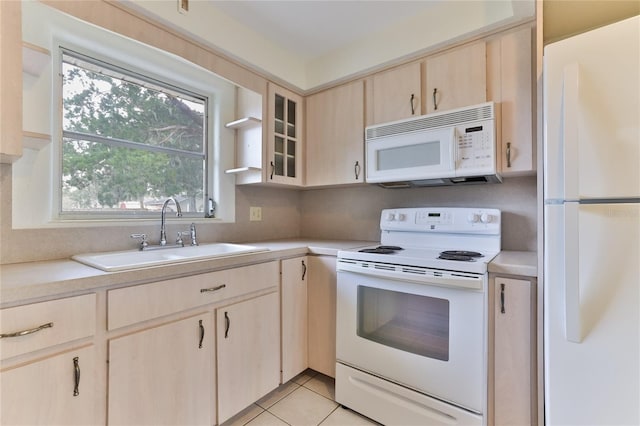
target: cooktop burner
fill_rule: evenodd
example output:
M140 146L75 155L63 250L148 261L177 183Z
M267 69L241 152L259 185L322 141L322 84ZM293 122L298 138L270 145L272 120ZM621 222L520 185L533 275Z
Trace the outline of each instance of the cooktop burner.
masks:
M391 254L396 252L397 251L403 250L403 248L398 246L394 246L383 245L373 248L365 248L358 251L361 252L366 253L387 254Z
M475 261L475 259L479 257L484 257L481 253L473 251L455 250L448 250L441 252L438 258L443 260L466 261Z

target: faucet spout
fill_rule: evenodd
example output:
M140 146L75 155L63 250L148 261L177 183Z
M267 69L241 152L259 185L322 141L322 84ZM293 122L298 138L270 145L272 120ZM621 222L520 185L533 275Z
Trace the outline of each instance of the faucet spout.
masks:
M167 205L172 201L175 204L177 212L176 215L178 217L182 217L182 213L180 205L176 198L172 197L167 199L164 203L162 207L161 214L161 224L160 239L160 243L159 241L160 246L165 246L167 242L166 238L165 217Z

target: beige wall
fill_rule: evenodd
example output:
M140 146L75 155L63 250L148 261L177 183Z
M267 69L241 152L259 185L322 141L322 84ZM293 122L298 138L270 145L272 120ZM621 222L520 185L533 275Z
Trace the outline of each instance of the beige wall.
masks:
M159 241L160 217L152 224L137 224L122 226L13 230L11 226L11 165L1 164L0 169L0 264L67 258L77 253L134 249L137 243L128 236L132 233L146 233L152 241ZM298 237L300 233L300 196L299 191L269 188L239 187L236 190L236 223L219 224L213 223L198 223L197 230L200 242L241 242ZM263 221L258 222L249 222L249 206L262 206ZM167 224L167 234L172 237L179 231L188 229L189 221L180 224L172 223Z
M373 185L345 188L303 191L301 197L301 234L308 237L335 239L346 238L377 241L380 237L379 224L380 211L385 208L436 206L459 207L478 207L497 208L502 211L503 228L502 249L536 251L536 177L522 177L505 179L502 184L471 185L454 187L415 188L407 189L386 189Z
M640 1L636 0L543 0L543 30L544 44L550 43L595 28L615 22L626 18L640 14Z
M243 186L236 189L236 223L228 224L201 223L197 226L200 242L244 242L297 237L374 240L379 240L378 220L381 209L393 207L436 206L476 206L500 208L503 212L503 248L515 250L536 250L536 186L535 177L507 179L504 184L398 190L387 190L371 185L357 187L299 191L288 189ZM11 165L1 164L0 169L0 264L67 258L75 253L129 249L136 246L128 235L135 232L147 233L155 241L159 232L159 222L145 225L138 224L123 226L19 230L12 230ZM83 7L82 2L57 2L57 6L83 18L153 44L158 44L163 30L148 23L134 25L136 18L103 2L93 3L91 8ZM232 75L241 79L243 84L259 91L264 87L264 80L195 45L185 51L202 65L228 76ZM263 210L263 222L248 221L249 206L260 206ZM172 51L178 52L185 41L176 36L168 36L164 41L170 44ZM185 226L170 223L167 229L170 236Z

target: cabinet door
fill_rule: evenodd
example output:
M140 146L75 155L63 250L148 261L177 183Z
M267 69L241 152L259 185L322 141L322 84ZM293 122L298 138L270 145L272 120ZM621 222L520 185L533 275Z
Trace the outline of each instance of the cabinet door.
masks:
M308 367L307 318L307 297L308 265L308 258L305 256L282 261L281 299L282 359L282 383L289 381Z
M535 143L533 131L533 109L532 48L532 37L530 28L525 28L518 31L507 34L500 39L501 49L500 71L501 79L501 134L499 151L500 155L498 166L502 174L506 176L530 173L536 170Z
M215 423L215 402L214 345L212 313L205 313L200 315L118 338L109 341L109 366L108 419L110 425L154 424L173 425L211 425Z
M307 149L306 172L306 186L315 186L357 183L364 182L364 81L356 81L308 97L306 101L307 123Z
M496 277L494 285L495 302L494 311L494 425L528 425L533 424L534 418L532 414L535 407L533 403L535 382L534 365L535 337L531 326L535 324L534 317L533 287L531 281L525 280Z
M217 310L217 338L218 404L218 424L222 423L278 386L280 377L279 297L277 291L260 297L231 305Z
M479 42L438 55L426 59L426 99L427 113L436 112L478 104L486 101L486 47L484 42Z
M373 87L372 124L378 124L417 116L422 114L421 69L421 62L415 62L388 71L375 74L372 79L372 85Z
M0 93L3 93L0 97L0 163L11 163L22 157L22 89L22 55L21 2L7 1L0 1Z
M91 346L57 355L0 372L0 388L1 398L0 423L4 425L24 424L33 425L87 425L104 424L104 420L95 417L98 410L97 402L95 349Z
M290 91L269 83L268 91L269 107L267 139L268 152L266 168L266 182L294 185L300 186L303 182L303 175L302 162L304 157L302 139L303 132L302 99L303 98Z
M308 328L309 335L308 339L309 361L309 367L331 377L335 377L336 353L336 258L328 256L309 256L309 263L308 306L309 311Z

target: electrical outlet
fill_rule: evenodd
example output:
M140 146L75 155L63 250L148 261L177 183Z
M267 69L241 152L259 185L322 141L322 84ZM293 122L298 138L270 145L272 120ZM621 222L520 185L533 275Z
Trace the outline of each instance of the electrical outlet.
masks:
M250 221L261 221L262 219L262 211L261 207L250 207Z

